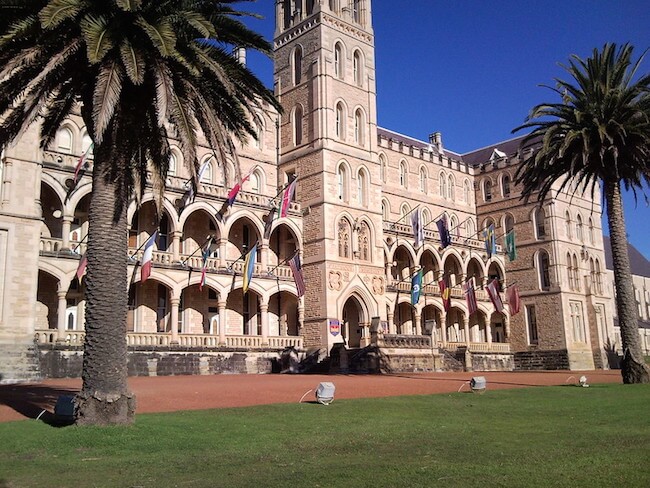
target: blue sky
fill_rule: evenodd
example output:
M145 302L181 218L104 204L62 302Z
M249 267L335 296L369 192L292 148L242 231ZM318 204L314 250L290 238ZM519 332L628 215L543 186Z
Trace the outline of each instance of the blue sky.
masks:
M543 84L553 85L553 77L567 78L558 63L566 63L572 53L586 58L594 48L609 42L634 44L637 57L650 47L650 2L637 0L549 0L530 2L510 0L487 1L375 0L372 5L376 52L377 108L379 126L427 141L429 133L440 131L446 148L462 153L511 138L511 130L522 123L531 108L539 102L556 101L552 92L538 85ZM635 205L633 196L629 194L624 198L629 241L650 259L650 209L643 198ZM271 41L274 30L274 0L259 0L242 7L263 15L266 19L250 21L250 25ZM249 54L249 64L268 86L272 86L272 64L258 55ZM650 73L650 52L642 65L642 72Z

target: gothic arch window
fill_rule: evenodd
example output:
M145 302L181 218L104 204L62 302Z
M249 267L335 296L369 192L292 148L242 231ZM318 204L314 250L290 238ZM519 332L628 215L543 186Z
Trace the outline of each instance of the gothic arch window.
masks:
M576 237L578 241L583 242L584 242L583 222L582 218L580 214L579 213L576 217Z
M293 53L293 76L294 86L300 84L302 76L302 71L303 51L301 46L297 46Z
M57 150L60 152L70 154L73 152L73 135L71 129L64 127L59 129L56 136L56 140Z
M341 140L345 140L345 110L344 106L342 102L338 102L336 106L336 114L335 129L336 137Z
M580 278L580 270L578 262L577 254L573 254L572 260L573 264L574 281L576 290L580 291L581 287Z
M536 207L534 214L534 223L536 232L536 236L537 240L541 240L545 239L546 235L545 217L545 213L541 207Z
M294 110L293 130L294 136L294 142L296 146L301 145L303 141L303 110L301 105L297 105Z
M362 19L361 5L361 1L359 0L352 0L352 15L353 21L357 23L361 23Z
M463 187L463 192L464 200L466 204L471 204L471 184L467 178L464 182Z
M390 215L390 206L389 202L385 199L382 199L382 215L383 219L385 222L389 221Z
M601 266L600 262L597 258L595 261L595 265L596 289L599 294L603 293L602 277Z
M574 275L572 262L572 258L569 252L566 256L567 264L567 276L569 288L570 290L574 290L575 288L574 279Z
M254 147L258 149L263 149L263 144L264 126L259 122L255 122L255 133L256 137L253 140Z
M213 183L213 165L215 159L211 158L203 164L206 166L202 166L203 170L200 176L200 182L205 183Z
M370 241L371 243L370 234L370 228L366 222L362 222L359 226L358 235L358 241L359 259L363 261L371 261L371 250Z
M364 169L360 169L357 175L357 203L361 206L368 206L368 177L366 172Z
M484 201L487 202L491 202L492 200L492 183L490 179L486 179L483 186L484 190Z
M313 14L314 10L315 0L307 0L306 2L307 14L309 15Z
M590 272L590 291L593 293L597 291L596 284L596 275L594 259L590 258L589 262Z
M338 4L339 0L329 0L329 6L330 10L334 12L338 12Z
M424 166L420 168L419 177L419 186L420 192L425 193L426 195L427 189L427 172L425 167Z
M353 69L354 81L357 86L361 86L363 81L363 59L360 51L355 49L353 56Z
M348 191L349 183L348 181L349 177L346 165L342 161L337 167L337 195L340 200L344 201L348 201Z
M502 180L502 193L505 198L509 197L511 193L511 183L510 176L506 174L504 174Z
M177 158L175 153L171 151L168 164L167 175L170 176L174 176L176 175L177 167Z
M380 177L382 182L386 182L387 176L387 172L388 170L386 158L384 154L380 154L379 158L380 166Z
M503 223L504 227L504 231L507 233L513 230L514 228L514 217L510 214L506 214L504 218L504 222Z
M590 216L588 223L588 235L589 243L593 245L595 241L594 238L594 227L593 220Z
M260 171L256 169L251 175L249 180L250 190L251 193L260 194L262 186L262 177Z
M424 208L422 211L422 225L424 226L428 225L431 221L431 214L429 210L430 209Z
M410 211L410 207L405 203L403 203L400 208L400 218L404 218L408 215Z
M93 153L92 140L90 136L86 133L84 132L83 136L82 137L82 153L85 154L88 152L88 157L92 157Z
M548 253L544 250L538 251L536 267L538 272L539 282L540 289L545 291L549 290L551 285L550 274L550 261Z
M339 257L346 258L350 258L351 254L351 225L349 221L345 218L340 218L338 226L338 239Z
M448 177L447 186L447 197L448 199L453 201L455 198L455 182L453 177L454 176L450 174Z
M465 226L466 230L466 237L469 238L474 238L476 234L476 228L473 219L469 218L466 222Z
M343 65L343 50L341 44L337 42L334 48L334 70L336 78L343 79L344 68Z
M571 225L571 217L569 212L568 209L565 213L565 232L567 239L571 239L572 238Z
M359 108L355 110L354 125L354 139L356 144L363 145L364 143L364 127L365 123L363 111Z
M453 235L458 235L459 227L458 229L459 222L458 224L458 219L456 215L452 215L450 218L449 229L450 234Z
M400 186L404 188L408 188L408 171L406 163L404 160L400 161L399 170L400 168L399 178Z

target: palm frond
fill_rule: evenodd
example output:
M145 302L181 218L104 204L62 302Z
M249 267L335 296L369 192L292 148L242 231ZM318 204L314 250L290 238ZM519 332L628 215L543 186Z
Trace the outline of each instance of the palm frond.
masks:
M74 17L80 13L84 5L83 0L50 0L39 13L39 18L44 29L50 29L59 25L63 22Z
M123 73L121 65L115 59L110 59L102 63L98 76L93 96L93 108L92 112L95 125L94 139L97 144L101 144L103 139L104 133L112 118L121 94L122 86Z

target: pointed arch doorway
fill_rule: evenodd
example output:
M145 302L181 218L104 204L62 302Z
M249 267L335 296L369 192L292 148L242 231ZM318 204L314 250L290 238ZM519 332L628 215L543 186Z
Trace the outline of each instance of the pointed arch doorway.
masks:
M365 308L356 296L351 296L346 301L343 307L343 311L342 316L343 320L342 335L348 348L356 348L368 346L369 334L369 320Z

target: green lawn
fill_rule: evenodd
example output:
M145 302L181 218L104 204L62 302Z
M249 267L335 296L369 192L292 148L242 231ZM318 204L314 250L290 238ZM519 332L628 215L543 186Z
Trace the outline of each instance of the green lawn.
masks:
M365 400L336 400L328 406L309 403L208 411L138 415L135 426L124 428L54 428L34 420L0 424L0 487L374 487L470 487L477 486L546 487L650 487L648 456L650 452L650 385L592 385L589 389L570 386L494 391L480 395L464 393Z

